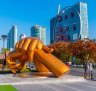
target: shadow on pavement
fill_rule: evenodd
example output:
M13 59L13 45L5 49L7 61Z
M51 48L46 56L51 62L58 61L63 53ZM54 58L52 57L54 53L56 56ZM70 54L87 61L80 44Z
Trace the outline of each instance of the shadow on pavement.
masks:
M14 74L14 77L21 77L26 78L30 78L33 77L31 78L38 77L43 77L56 78L51 72L48 73L44 72L27 72L25 73L20 73Z
M0 71L0 74L12 74L12 72L10 71Z

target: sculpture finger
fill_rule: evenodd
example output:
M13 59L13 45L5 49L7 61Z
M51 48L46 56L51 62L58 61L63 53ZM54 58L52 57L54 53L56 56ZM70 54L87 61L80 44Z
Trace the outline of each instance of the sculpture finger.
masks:
M18 46L19 48L19 42L17 42L15 46L15 49L18 50L19 50Z
M37 44L37 40L32 40L30 44L27 52L28 54L28 59L31 63L33 60L34 52L36 48Z
M37 40L32 40L29 46L28 50L30 51L34 51L36 47L37 43Z
M43 44L42 48L46 53L50 53L53 52L53 49L50 48L44 45Z
M12 73L16 74L16 70L11 66L9 67Z
M21 50L23 51L21 52L26 52L28 48L31 41L30 37L29 39L28 37L27 40L26 38L24 42Z
M22 50L21 51L22 48L24 43L24 39L23 39L19 41L18 48L21 52Z
M14 63L7 63L8 67L10 68L11 72L15 74L16 72L15 67L16 69L16 63L12 64Z
M44 44L40 41L38 41L36 49L37 48L38 49L42 49L42 46Z

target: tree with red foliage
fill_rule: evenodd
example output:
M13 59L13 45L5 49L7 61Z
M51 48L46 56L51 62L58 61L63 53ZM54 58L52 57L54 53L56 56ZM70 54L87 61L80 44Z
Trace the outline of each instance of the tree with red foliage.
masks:
M71 53L75 56L75 57L80 59L84 65L84 72L85 70L84 75L85 79L87 75L87 62L96 62L96 44L92 41L88 39L83 39L85 40L78 40L77 42L71 43L70 44Z
M64 62L68 61L69 59L70 61L71 55L71 51L70 53L69 45L70 43L62 41L63 42L57 42L53 44L48 45L48 47L53 48L54 49L53 54L54 55Z
M85 40L78 40L77 42L71 43L70 44L71 53L76 57L80 59L81 59L82 62L86 62L91 61L92 62L96 62L95 58L96 60L96 44L92 41L88 39L83 39Z

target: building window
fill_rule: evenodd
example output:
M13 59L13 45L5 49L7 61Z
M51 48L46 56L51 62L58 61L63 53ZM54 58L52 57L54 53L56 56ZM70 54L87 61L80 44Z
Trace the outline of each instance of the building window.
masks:
M69 15L72 17L74 17L74 12Z
M61 36L61 40L65 39L64 38L64 36Z
M73 30L76 31L76 26L73 26Z
M66 16L65 14L64 19L67 20L68 18L67 14Z
M68 36L68 40L70 41L70 36Z
M66 27L66 31L69 31L69 27Z
M73 35L73 40L77 40L78 38L78 33L74 34Z
M62 16L58 16L57 18L59 23L60 22L62 21Z
M63 30L64 29L60 28L60 32L63 32Z

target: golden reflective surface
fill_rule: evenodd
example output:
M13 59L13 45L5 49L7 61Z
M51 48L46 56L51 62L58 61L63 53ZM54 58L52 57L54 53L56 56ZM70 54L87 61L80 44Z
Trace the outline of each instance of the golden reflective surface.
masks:
M9 53L6 59L7 63L7 64L11 70L14 74L18 72L20 72L21 68L22 69L28 59L30 62L34 62L35 65L38 72L43 72L48 73L49 71L53 73L56 77L60 77L61 76L67 72L69 72L70 69L62 62L57 58L50 53L54 50L52 49L51 49L44 45L40 40L36 38L28 37L29 38L25 38L16 43L15 50ZM19 62L19 64L16 63L16 60L20 61ZM23 76L27 77L26 76L26 75L23 74ZM42 77L44 75L43 73Z

